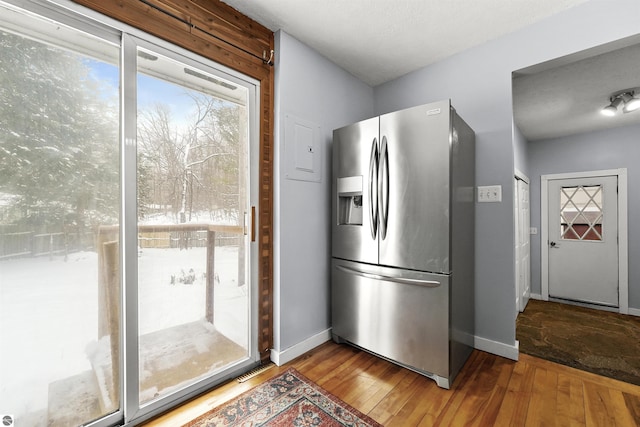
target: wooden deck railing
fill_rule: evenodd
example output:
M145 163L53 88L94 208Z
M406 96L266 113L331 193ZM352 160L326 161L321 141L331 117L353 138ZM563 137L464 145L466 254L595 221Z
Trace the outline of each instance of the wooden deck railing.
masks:
M119 359L121 304L121 290L119 260L119 226L105 226L99 228L97 240L98 261L99 265L98 319L99 338L109 335L110 339L111 369L110 367L111 379L108 389L109 398L115 401L117 395L119 376ZM214 268L216 233L244 235L244 227L238 226L207 224L169 224L167 225L138 225L138 236L142 233L162 233L206 231L206 294L205 309L207 322L214 324L214 296L215 272ZM239 262L239 273L244 274L244 252L241 250Z
M119 238L119 226L104 226L99 228L97 241L99 265L99 337L111 334L113 340L114 334L113 325L109 326L112 320L120 318L119 308L120 282L118 265L111 265L119 260L119 253L109 253L118 250L119 245L115 244ZM214 298L215 268L214 270L216 233L236 235L242 236L245 231L242 226L207 224L197 224L189 223L182 224L138 225L138 234L167 233L177 232L182 233L206 231L206 271L205 275L206 289L206 319L212 324L214 317ZM239 275L244 273L244 256L240 253L239 268ZM238 283L243 283L244 277L239 277Z

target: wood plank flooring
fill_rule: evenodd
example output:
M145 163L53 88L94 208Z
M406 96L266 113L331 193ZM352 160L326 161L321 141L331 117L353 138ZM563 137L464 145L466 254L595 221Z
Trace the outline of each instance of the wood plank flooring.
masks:
M521 354L518 362L475 350L449 391L437 387L434 381L352 347L328 342L289 363L269 369L244 383L230 382L178 408L147 423L148 427L179 426L291 367L339 398L386 426L563 426L640 426L640 387Z

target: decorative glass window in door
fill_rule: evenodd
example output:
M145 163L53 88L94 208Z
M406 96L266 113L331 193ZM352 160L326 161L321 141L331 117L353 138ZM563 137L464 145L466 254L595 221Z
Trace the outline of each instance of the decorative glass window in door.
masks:
M603 241L603 232L602 228L603 216L603 188L599 185L593 185L591 186L582 186L562 187L560 196L561 238L565 240L599 241Z

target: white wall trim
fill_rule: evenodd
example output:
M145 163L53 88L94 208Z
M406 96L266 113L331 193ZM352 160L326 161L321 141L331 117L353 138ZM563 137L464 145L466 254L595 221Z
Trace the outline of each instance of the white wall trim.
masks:
M277 365L280 366L300 356L318 346L331 339L331 327L297 344L282 351L271 350L270 357L271 361Z
M279 366L289 362L331 339L331 327L287 349L280 352L272 349L270 357L271 361ZM474 346L476 349L517 361L519 356L519 342L516 340L514 345L510 345L477 336L474 336ZM637 310L639 314L640 316L640 310Z
M523 172L516 168L514 170L514 175L516 179L519 179L523 181L528 184L530 184L530 180L527 175L523 173Z
M628 299L628 282L629 278L628 269L628 200L627 177L627 168L620 168L618 178L618 204L619 238L619 309L621 314L628 314L629 310Z
M540 260L541 268L541 299L547 302L549 298L548 281L548 246L546 241L548 234L548 182L551 176L542 174L540 187L541 195L540 204L541 208L540 215L540 242L541 256Z
M530 294L531 282L530 265L529 265L528 280L528 289L522 289L523 282L520 279L520 270L523 268L520 264L522 256L519 241L519 231L522 226L520 204L519 200L518 181L524 182L527 187L529 210L529 221L527 235L529 238L528 246L529 264L531 258L530 215L530 180L520 169L514 168L514 175L515 179L514 188L514 197L513 201L514 207L514 249L515 253L514 264L514 283L516 298L516 312L520 312L524 310L524 300L527 293Z
M476 349L517 361L519 357L519 342L516 340L513 346L499 342L480 337L475 335L474 342L474 346Z
M531 293L530 295L530 299L540 300L544 300L543 299L541 294L537 294Z
M640 316L640 309L633 308L629 308L628 310L628 314L631 315L636 316Z
M541 296L543 300L548 301L549 297L548 266L548 245L544 241L548 235L548 185L550 180L610 176L618 176L618 228L619 238L618 247L619 251L618 262L619 314L629 314L628 299L628 242L627 171L626 167L620 169L541 175L541 229L540 236L541 258Z

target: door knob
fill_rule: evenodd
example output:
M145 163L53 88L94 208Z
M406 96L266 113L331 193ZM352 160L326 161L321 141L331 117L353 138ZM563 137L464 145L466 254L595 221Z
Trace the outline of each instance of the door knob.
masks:
M550 241L550 245L552 248L556 248L559 247L556 242L552 241L551 243Z

